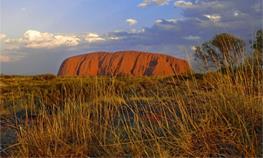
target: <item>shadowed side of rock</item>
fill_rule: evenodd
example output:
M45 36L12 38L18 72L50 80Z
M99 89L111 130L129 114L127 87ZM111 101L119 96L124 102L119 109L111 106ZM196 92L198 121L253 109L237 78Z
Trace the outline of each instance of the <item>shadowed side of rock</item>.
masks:
M100 52L90 53L82 55L71 57L65 60L60 67L58 74L60 76L166 76L182 74L186 73L190 71L187 61L170 56L162 54L141 52L135 51L122 51L118 52L111 53L105 52Z

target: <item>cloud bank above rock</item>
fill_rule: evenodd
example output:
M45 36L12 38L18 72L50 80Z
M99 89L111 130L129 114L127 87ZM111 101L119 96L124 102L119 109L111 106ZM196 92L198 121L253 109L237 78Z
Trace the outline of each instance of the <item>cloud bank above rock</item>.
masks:
M143 0L138 5L138 9L145 10L149 7L164 7L170 5L177 9L181 9L182 13L182 17L163 19L158 17L153 21L151 26L139 28L135 27L138 21L134 18L127 17L125 22L130 25L130 30L114 31L102 34L94 32L76 33L60 33L48 32L44 30L27 30L19 37L11 37L4 33L0 33L1 47L1 61L5 61L3 68L4 72L17 72L15 66L8 64L15 60L17 65L24 63L30 63L34 60L44 64L46 61L37 58L34 54L52 55L56 59L60 59L52 65L54 70L47 71L57 72L57 64L66 57L73 55L91 51L102 50L110 51L123 50L137 50L159 52L164 52L181 57L186 58L189 53L191 54L193 46L197 45L212 38L215 34L223 32L233 33L247 41L253 37L253 33L262 27L263 20L262 17L262 4L260 0L247 1L247 0L184 0Z

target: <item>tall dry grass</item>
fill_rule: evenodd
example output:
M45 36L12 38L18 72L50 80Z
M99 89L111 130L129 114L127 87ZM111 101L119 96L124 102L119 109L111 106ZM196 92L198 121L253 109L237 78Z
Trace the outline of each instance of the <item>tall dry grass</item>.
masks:
M60 86L59 91L52 91L44 93L40 96L35 91L29 94L31 99L22 105L25 110L25 118L17 122L17 142L10 151L6 150L11 156L34 157L110 157L168 157L183 156L206 157L233 156L242 156L249 157L262 156L262 107L263 83L262 78L249 77L241 70L235 74L209 73L196 78L194 74L184 77L180 76L160 79L141 79L140 84L125 86L129 81L133 82L134 78L121 81L117 78L95 78L87 83L85 78L65 79L67 84ZM62 97L64 101L54 101ZM50 99L55 102L50 105ZM33 116L34 112L38 114Z

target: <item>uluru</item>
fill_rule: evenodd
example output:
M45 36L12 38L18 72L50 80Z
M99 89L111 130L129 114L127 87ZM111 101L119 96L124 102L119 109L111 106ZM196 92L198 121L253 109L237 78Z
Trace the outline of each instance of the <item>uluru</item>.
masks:
M154 53L134 51L120 51L116 52L94 52L67 58L61 65L57 76L132 76L136 77L141 76L167 76L178 75L186 73L190 70L188 62L182 59L167 55L159 53Z

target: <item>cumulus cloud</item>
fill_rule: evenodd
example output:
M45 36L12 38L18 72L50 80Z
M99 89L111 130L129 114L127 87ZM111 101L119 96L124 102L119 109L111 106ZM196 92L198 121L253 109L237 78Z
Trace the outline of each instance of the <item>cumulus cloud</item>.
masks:
M139 22L135 19L129 18L130 19L126 19L126 21L128 24L128 25L132 26L137 24Z
M85 40L89 42L90 43L101 41L104 41L105 39L99 35L95 33L89 33L85 36Z
M41 32L34 30L29 30L25 32L23 38L23 42L25 43L25 47L32 48L53 48L63 46L74 46L78 45L80 40L78 37L74 36L56 35L46 32Z
M159 19L155 21L154 27L157 28L158 28L158 30L162 29L163 30L168 30L173 31L171 30L175 31L178 30L179 27L176 27L176 24L181 20L173 19Z
M130 33L139 34L145 32L145 31L144 27L143 29L132 29L129 31Z
M57 49L62 47L67 48L74 48L72 47L78 48L76 47L80 45L82 46L89 43L90 44L100 43L106 41L118 40L121 38L120 37L113 35L100 35L96 33L91 33L76 35L55 34L47 32L42 32L34 30L27 30L21 37L15 38L10 38L5 35L6 34L1 34L1 43L3 46L3 50L7 51L11 51L25 49ZM136 30L137 33L140 30Z
M193 6L193 3L189 1L186 1L180 0L178 1L177 1L173 4L177 7L188 8Z
M210 20L214 22L216 22L220 21L221 17L220 15L213 15L205 14L204 16Z
M162 19L157 19L156 21L155 19L155 24L158 24L162 22Z
M6 38L6 35L2 33L0 33L0 41L1 41Z
M48 49L62 47L71 47L79 45L80 41L80 38L74 35L65 35L57 34L57 35L50 33L46 32L42 32L34 30L29 30L25 32L22 37L16 38L9 38L6 36L0 35L2 36L1 40L2 39L3 48L6 50L12 50L22 48L35 48L33 49L40 48L44 48Z
M22 38L9 38L7 37L1 41L4 41L0 43L3 45L3 50L16 50L20 48L23 44L24 43Z
M233 13L233 15L237 17L238 16L241 14L242 14L239 10L235 10Z
M148 6L151 5L155 4L160 6L168 4L169 0L145 0L137 5L139 6L137 7L143 8Z
M165 20L172 23L176 23L177 21L177 19L167 19Z
M148 5L148 1L145 1L143 2L139 4L138 3L138 7L143 8L147 6Z

